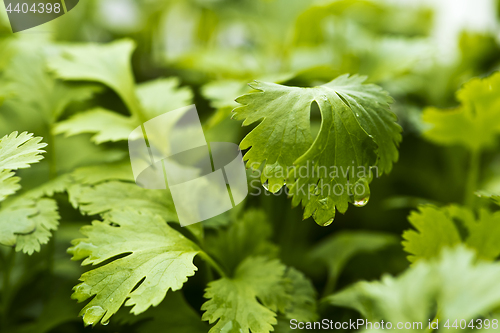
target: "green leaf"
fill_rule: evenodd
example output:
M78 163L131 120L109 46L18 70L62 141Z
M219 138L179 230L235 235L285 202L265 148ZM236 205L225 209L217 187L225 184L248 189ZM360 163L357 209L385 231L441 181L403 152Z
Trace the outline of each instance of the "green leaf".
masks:
M36 209L33 205L30 206L22 205L20 206L13 206L3 207L0 211L0 244L8 246L13 246L16 244L18 235L33 233L36 227L34 221L30 218L38 213Z
M316 300L317 294L311 281L301 272L293 268L289 268L286 272L284 278L286 282L286 292L290 295L289 300L283 312L285 317L290 320L295 319L298 321L315 321L318 317L317 313Z
M248 209L240 218L236 218L229 227L224 230L218 230L215 235L207 235L206 243L208 252L215 256L229 272L233 272L240 263L249 256L266 256L270 257L277 254L278 248L269 241L272 235L272 228L264 212L260 210Z
M179 87L180 81L179 79L175 77L163 78L141 84L137 86L136 92L143 109L146 120L148 120L165 113L169 111L175 110L192 104L193 94L189 87Z
M121 324L135 324L136 331L140 333L161 332L165 331L179 333L206 333L209 329L208 324L202 321L200 316L186 301L181 291L167 293L163 301L156 307L150 309L146 312L136 316L131 316L121 311L117 313L115 318Z
M280 307L284 307L287 297L285 288L282 278L286 268L277 260L269 260L262 257L249 257L240 264L232 278L226 277L209 283L204 297L210 299L202 305L202 310L206 311L201 319L217 324L210 331L210 333L220 332L235 333L267 333L273 330L273 325L277 324L275 311Z
M61 53L50 58L48 64L58 77L68 80L87 81L99 82L113 89L121 98L134 116L138 117L140 113L140 106L135 91L135 82L130 61L132 53L136 47L133 41L125 39L104 45L94 44L61 47Z
M4 75L6 83L5 89L12 94L7 99L6 105L10 107L18 114L28 115L33 118L37 119L41 115L43 120L47 124L54 123L72 102L83 101L92 97L95 92L99 91L99 87L86 84L69 84L57 79L49 73L46 67L46 62L49 57L45 45L38 42L30 41L18 41L16 44L16 50L15 55L9 63Z
M26 131L20 134L16 131L8 135L4 136L0 141L0 170L15 170L23 168L28 168L31 164L39 162L44 157L40 155L46 151L40 150L48 145L44 143L40 143L42 139L41 137L33 137L33 134L28 134Z
M295 206L301 202L305 207L304 218L313 216L318 224L326 225L333 221L336 209L343 213L347 210L349 202L363 205L367 202L369 195L368 183L371 178L371 167L377 166L384 173L388 173L399 156L397 147L402 138L400 126L395 123L396 117L389 109L389 105L392 101L388 94L379 87L372 84L363 84L365 77L343 75L325 85L312 88L288 87L276 84L256 82L249 85L255 90L249 94L241 96L236 101L242 105L234 110L234 119L244 120L243 125L248 125L262 120L259 125L244 138L240 145L242 149L251 149L244 155L248 166L257 169L263 165L262 182L268 182L270 192L277 192L287 181ZM322 118L321 128L317 138L313 140L310 129L310 110L313 103L318 104ZM362 182L364 191L358 199L348 192L358 181ZM340 185L344 190L333 190L336 185ZM359 170L365 171L360 175Z
M101 108L96 108L75 115L68 119L57 124L54 129L54 134L63 134L70 136L85 133L93 133L92 140L98 144L105 142L127 140L131 132L142 124L137 116L125 116L112 111ZM144 122L164 113L192 104L192 93L190 89L186 87L179 88L179 81L176 77L175 78L161 79L139 85L136 90L139 101L142 106L141 113Z
M144 211L159 215L167 221L177 221L177 217L173 201L166 190L156 190L144 189L133 183L128 183L117 181L111 181L91 186L86 186L76 185L69 188L70 201L84 213L92 215L129 208L144 212Z
M430 125L430 129L424 132L424 137L431 141L443 145L460 145L472 150L479 150L496 146L498 137L500 133L500 73L496 73L484 79L474 78L464 85L462 89L457 92L457 99L462 105L454 109L448 110L442 110L435 108L427 108L423 113L423 120Z
M467 321L486 315L500 305L500 287L497 282L500 277L500 264L480 261L476 261L474 252L463 247L458 247L452 250L447 249L442 252L439 258L428 261L420 261L397 278L386 276L379 282L359 282L344 290L325 299L330 305L349 307L358 311L369 320L379 320L384 319L393 323L402 322L422 322L424 327L433 316L436 303L439 310L439 318L451 319L450 321L463 319Z
M409 217L409 221L416 230L408 230L403 233L403 242L404 250L411 254L408 258L411 263L423 258L429 259L437 256L444 247L449 247L462 243L475 250L480 258L486 260L495 260L500 254L500 246L498 243L498 237L500 237L500 212L492 213L484 209L480 210L478 217L476 218L473 212L467 208L456 206L449 206L440 208L429 205L419 207L419 211L412 212Z
M66 136L70 136L85 133L96 133L92 137L92 141L99 144L104 142L126 140L132 131L138 126L139 122L130 117L124 116L102 108L97 108L77 114L67 120L57 123L54 129L54 134L65 134Z
M48 243L51 236L51 231L56 230L59 224L58 222L60 218L56 201L52 199L42 199L35 202L34 208L36 209L36 215L30 216L30 220L34 223L35 229L32 233L17 235L16 251L21 251L30 255L35 252L39 252L41 248L41 245ZM30 209L29 206L18 208L20 209Z
M360 253L370 253L381 250L389 246L397 243L397 238L393 235L385 233L357 231L343 231L329 237L316 246L311 253L311 257L315 259L320 260L327 265L329 272L329 279L331 279L332 287L334 287L336 281L345 266L351 258Z
M124 301L126 306L132 306L131 313L136 314L144 312L151 306L157 306L164 298L168 290L179 290L188 277L194 275L197 268L193 264L193 259L200 251L196 245L169 226L160 216L129 210L106 213L104 221L94 221L91 226L83 227L81 231L87 238L75 240L69 251L73 256L73 260L85 259L82 265L94 265L105 264L82 275L80 279L82 283L76 286L72 297L80 302L95 296L82 310L81 314L86 325L101 323L106 324L111 316L121 307Z
M1 170L0 173L0 202L4 200L8 196L13 194L21 188L22 187L18 184L20 180L20 178L18 177L14 177L15 173L8 170Z

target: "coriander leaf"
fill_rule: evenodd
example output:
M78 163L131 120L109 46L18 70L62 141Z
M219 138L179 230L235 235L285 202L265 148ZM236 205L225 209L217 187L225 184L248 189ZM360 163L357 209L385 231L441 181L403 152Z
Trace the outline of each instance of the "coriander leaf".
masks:
M430 261L422 260L398 277L385 276L380 282L359 282L334 295L328 297L324 300L332 305L348 307L358 310L362 315L370 320L387 320L393 322L418 322L427 323L433 314L435 303L439 309L439 318L447 318L452 322L456 319L463 319L468 320L486 315L500 305L500 288L497 282L500 277L500 264L481 261L477 261L474 252L464 247L460 246L453 249L444 249L439 257Z
M249 257L239 265L233 277L225 277L209 283L205 296L209 300L202 305L203 315L202 319L216 324L209 333L222 332L233 333L266 333L273 330L273 325L277 324L275 311L286 304L287 295L282 279L286 267L275 260L269 260L262 257Z
M381 281L369 282L364 281L356 283L337 293L327 297L323 300L335 306L352 308L360 312L363 317L370 321L377 321L382 319L393 322L410 322L417 321L424 322L430 317L431 311L432 300L436 292L433 280L433 271L431 266L427 264L421 263L411 268L396 278L387 275L383 277Z
M142 212L146 211L152 214L158 214L168 221L177 221L177 217L173 201L166 190L156 190L144 189L133 183L127 183L116 181L112 181L90 186L73 185L69 189L70 201L75 205L79 207L81 211L87 214L92 215L129 208Z
M33 205L28 206L24 205L18 206L11 206L3 207L0 211L0 244L8 246L14 246L16 243L18 235L33 233L36 227L35 222L30 218L38 213L36 209Z
M418 211L413 211L408 218L409 222L417 230L408 230L403 233L403 246L405 251L411 254L407 259L411 262L415 262L417 259L424 258L428 259L438 255L443 247L449 246L453 246L461 242L461 236L455 225L453 219L460 217L463 219L469 219L473 218L469 212L458 207L452 207L443 209L430 205L420 206Z
M45 199L37 200L34 204L34 209L36 210L36 214L28 218L35 224L35 229L32 233L26 234L21 234L17 236L16 251L21 251L29 255L40 251L41 245L47 244L51 236L51 231L57 229L59 223L58 222L60 218L56 201L52 199ZM29 209L33 204L23 207L19 207L19 209Z
M139 324L133 326L137 328L137 332L142 333L161 332L165 331L179 333L206 333L209 329L208 324L202 321L200 315L188 304L181 291L167 293L166 297L159 305L147 311L136 316L130 316L124 311L120 311L114 316L120 324Z
M21 188L22 187L18 184L20 180L20 178L18 177L14 177L14 172L10 172L10 170L0 170L0 202L4 200L8 196L13 194Z
M134 178L131 167L130 162L126 161L127 162L122 162L103 164L91 166L83 167L77 169L71 173L72 178L80 184L91 185L97 184L105 181L112 180L120 180L133 182Z
M126 116L101 108L96 108L75 115L68 119L57 124L54 129L54 134L63 134L70 136L85 133L95 133L91 140L98 144L105 142L127 140L131 132L136 128L142 124L137 116ZM142 119L146 121L151 119L166 112L174 110L191 104L192 98L192 93L190 89L185 87L179 88L179 81L176 77L167 79L160 79L139 85L136 90L139 101L142 106Z
M67 120L57 123L54 129L54 134L65 134L66 136L70 136L85 133L96 133L92 136L91 140L97 144L110 141L116 142L114 141L126 140L132 131L138 126L139 122L130 117L124 116L102 108L97 108L77 114Z
M498 237L500 237L500 212L492 213L484 209L480 210L477 219L472 211L467 208L456 206L449 206L440 208L428 205L419 207L419 212L412 212L409 218L410 222L417 230L408 230L403 233L403 244L405 251L411 254L408 258L411 262L424 258L431 258L437 256L440 252L442 248L451 246L462 243L476 250L478 257L485 260L495 260L500 254L500 246L498 243Z
M349 202L359 205L366 204L369 195L368 180L371 176L370 168L376 166L387 174L398 157L397 146L402 139L400 126L395 123L396 117L388 108L392 100L387 93L374 84L363 84L365 77L343 75L324 85L312 88L288 87L276 84L257 82L250 84L254 91L237 99L241 105L234 110L234 119L244 120L243 125L248 125L262 120L259 125L244 138L240 145L242 149L249 149L245 156L248 166L257 169L263 165L262 182L267 182L270 192L277 192L286 182L290 183L290 193L293 198L292 204L296 207L301 201L305 207L304 218L313 216L318 224L326 225L333 221L336 208L342 213L347 210ZM313 103L318 104L322 118L321 128L317 138L313 141L310 129L310 110ZM355 198L349 195L349 188L360 180L365 190L361 197ZM337 185L343 186L344 191L333 190ZM297 171L306 168L306 175L302 175ZM353 172L338 172L339 168ZM365 170L363 175L358 174L360 169ZM332 174L332 168L336 168L337 172Z
M31 164L39 162L44 157L40 155L46 151L40 150L48 145L44 143L40 143L42 139L41 137L33 137L33 134L28 134L26 131L20 134L16 131L8 135L7 135L0 139L0 170L16 170L22 168L28 168Z
M289 268L286 272L284 278L286 282L286 292L290 295L289 300L284 310L284 314L287 319L295 319L299 321L313 321L317 319L316 298L317 294L311 281L301 272L293 268Z
M193 264L193 259L200 251L196 245L173 229L159 215L129 210L106 213L104 221L94 221L92 226L83 227L81 231L87 238L75 240L69 251L73 256L73 260L85 259L82 265L94 265L105 264L88 272L84 273L80 279L82 283L76 286L72 297L80 302L95 296L82 310L81 314L86 325L108 322L110 317L121 307L124 301L126 306L132 306L131 313L136 314L142 313L152 306L157 306L164 298L169 289L173 291L181 289L183 284L198 269Z
M435 108L427 108L423 113L423 121L427 123L432 127L424 132L424 137L433 142L444 145L460 145L474 151L482 149L495 147L500 131L500 73L496 73L484 79L475 78L466 83L461 90L457 91L457 98L461 104L461 106L451 110L442 110Z
M169 111L175 110L192 104L193 94L189 87L179 87L179 78L173 77L171 78L163 78L141 84L137 86L136 92L143 109L146 120L148 120L165 113Z
M13 95L8 98L6 104L10 107L17 113L27 114L31 117L38 117L42 115L44 121L48 124L55 122L65 110L70 103L77 101L83 101L92 97L95 92L99 91L99 87L86 84L69 84L56 79L48 71L46 67L46 63L48 56L43 44L31 41L20 41L16 43L16 56L11 61L4 74L6 85L5 89Z
M229 272L233 272L240 263L249 256L259 256L264 255L269 257L277 254L278 248L269 241L272 235L272 228L264 212L259 210L249 209L240 218L236 218L228 228L222 230L218 230L215 235L207 235L206 243L208 252L214 255Z
M111 88L120 96L134 116L139 117L141 110L135 92L135 81L133 75L130 61L132 53L135 48L135 42L126 39L104 45L94 44L90 44L74 46L65 46L61 48L61 53L49 59L48 64L58 77L68 80L89 81L99 82Z
M360 253L369 253L381 250L389 246L397 243L397 238L393 235L384 233L357 231L344 231L329 237L316 246L311 253L311 257L325 263L328 267L331 286L330 289L334 287L337 279L345 266L351 258Z

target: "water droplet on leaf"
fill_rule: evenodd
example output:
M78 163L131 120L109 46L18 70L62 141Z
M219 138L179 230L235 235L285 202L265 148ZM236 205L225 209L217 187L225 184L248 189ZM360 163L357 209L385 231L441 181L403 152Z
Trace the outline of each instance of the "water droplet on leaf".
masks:
M357 207L362 207L366 206L366 205L369 201L369 197L365 197L367 198L362 198L364 199L354 201L354 205Z
M323 223L318 223L318 225L325 227L326 227L332 224L334 220L334 218L331 218L331 219Z
M267 180L266 182L262 184L263 188L267 191L269 191L269 183Z

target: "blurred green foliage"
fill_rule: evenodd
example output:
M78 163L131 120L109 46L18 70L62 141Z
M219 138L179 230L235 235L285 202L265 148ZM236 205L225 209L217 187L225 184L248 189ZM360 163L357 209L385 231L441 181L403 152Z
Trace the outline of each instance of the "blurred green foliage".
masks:
M64 17L24 33L12 34L4 8L0 5L0 138L15 131L33 133L47 144L43 160L26 169L0 166L0 185L12 171L20 178L0 189L0 207L0 240L8 233L18 241L17 247L0 246L0 332L201 332L252 328L252 332L268 332L274 324L276 332L290 332L290 318L345 320L367 317L389 320L407 320L398 311L416 312L414 318L424 321L450 313L473 319L494 316L500 304L496 289L483 308L472 308L469 302L449 301L467 288L470 298L485 299L488 293L475 284L482 275L486 287L498 280L498 239L494 225L498 218L498 195L500 191L500 154L498 148L498 73L500 50L497 31L462 31L456 38L457 49L443 53L441 41L435 39L436 17L432 8L363 0L85 0ZM198 272L176 291L169 290L161 304L135 316L123 305L106 326L85 327L78 315L84 306L69 298L82 273L92 270L73 261L67 251L73 241L75 259L100 255L87 249L79 228L116 228L120 223L105 219L123 208L156 214L166 221L176 221L172 205L164 194L138 188L132 183L126 140L129 130L157 114L195 102L208 140L239 143L252 130L229 118L238 98L251 90L247 83L258 80L289 86L308 87L321 85L344 73L367 75L368 81L384 88L396 100L392 107L404 132L398 160L390 174L371 183L371 201L366 207L349 210L326 229L303 219L302 208L292 209L285 195L274 195L261 189L261 195L249 197L240 208L187 230L172 222L163 228L183 235L186 244L197 244L204 254L193 259ZM38 204L54 208L43 235L32 235L28 248L20 240L44 209L34 212ZM261 313L261 325L234 319L239 313L226 300L248 305L241 313ZM24 211L23 228L14 231L6 213ZM125 250L101 258L97 269L120 260L129 253ZM313 136L321 128L321 115L313 110L310 117ZM482 261L477 264L472 251L460 248L441 253L441 249L459 244L475 249ZM456 291L451 290L445 268L457 262L454 273ZM463 96L463 91L482 83L486 92ZM448 119L462 117L464 113L479 122L456 124ZM360 280L378 280L382 274L401 274L398 278L386 277L380 282L353 284ZM477 132L488 140L484 150ZM96 294L83 290L81 300ZM481 197L474 195L477 190L486 190ZM223 275L207 258L213 258ZM447 307L438 313L436 306Z

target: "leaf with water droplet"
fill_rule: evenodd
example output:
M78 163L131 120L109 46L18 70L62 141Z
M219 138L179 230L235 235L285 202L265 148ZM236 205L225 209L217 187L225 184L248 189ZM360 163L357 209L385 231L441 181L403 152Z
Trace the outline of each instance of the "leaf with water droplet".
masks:
M359 207L363 207L368 204L370 197L370 191L368 179L364 178L360 178L353 187L352 192L353 190L353 202L354 206Z
M131 312L137 314L144 312L151 306L156 306L162 301L168 290L180 290L188 277L193 275L197 269L193 264L193 259L200 251L197 245L172 228L158 215L138 212L134 210L123 210L106 214L105 222L94 221L92 225L83 227L81 231L88 238L75 240L69 251L75 260L85 258L83 265L98 265L111 260L106 264L84 273L80 279L83 282L75 287L72 297L80 302L93 298L83 309L81 314L86 325L95 325L100 321L104 324L124 304L132 307ZM115 257L128 254L120 259Z
M250 84L254 91L236 99L241 105L234 110L234 118L244 120L243 125L261 122L243 140L240 145L242 149L249 149L244 157L250 165L259 165L274 171L261 177L263 182L268 180L270 189L272 184L283 184L287 181L293 206L304 205L304 218L312 216L319 218L319 223L323 224L333 218L336 210L342 213L346 212L350 202L360 204L366 201L367 197L354 201L348 193L349 182L355 182L360 178L368 178L370 167L377 166L381 174L390 172L393 164L398 158L397 146L402 139L401 128L396 122L396 116L390 110L389 106L392 101L389 95L378 86L371 84L364 84L366 77L343 75L326 84L311 88L292 87L262 82L257 82ZM318 105L322 120L320 131L316 138L312 138L310 127L310 114L313 103ZM328 210L324 208L324 198L330 198ZM288 171L280 176L277 171ZM359 175L360 169L364 169L364 175ZM335 175L335 167L338 171Z

